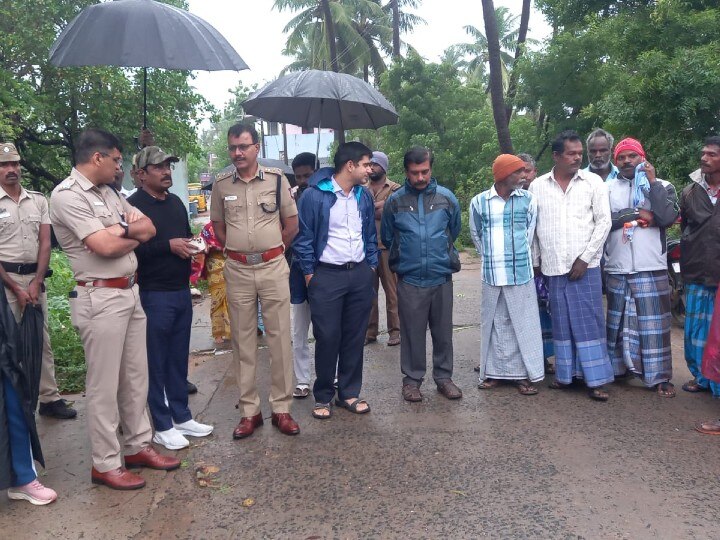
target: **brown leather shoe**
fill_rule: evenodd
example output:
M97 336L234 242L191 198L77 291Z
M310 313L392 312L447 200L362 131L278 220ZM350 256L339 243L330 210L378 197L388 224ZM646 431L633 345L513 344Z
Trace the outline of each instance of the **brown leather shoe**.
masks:
M145 467L158 470L163 470L168 471L178 469L182 461L174 457L163 455L157 452L152 446L148 445L135 455L125 455L125 464L127 468Z
M456 399L460 399L462 396L462 391L454 384L452 380L448 379L441 382L437 383L437 387L438 391L448 399L452 400Z
M423 397L418 386L413 384L405 384L402 388L402 396L406 401L413 402L418 402L422 401Z
M288 435L295 435L299 434L300 430L299 426L289 413L272 413L271 421L272 425L277 427L281 433Z
M104 485L112 489L119 490L132 490L139 489L145 486L145 480L140 476L128 471L123 467L103 473L99 472L93 467L91 470L91 479L92 483L97 484Z
M233 439L240 439L248 437L253 434L256 428L263 425L263 420L262 413L257 413L259 414L249 417L242 417L239 422L233 433Z

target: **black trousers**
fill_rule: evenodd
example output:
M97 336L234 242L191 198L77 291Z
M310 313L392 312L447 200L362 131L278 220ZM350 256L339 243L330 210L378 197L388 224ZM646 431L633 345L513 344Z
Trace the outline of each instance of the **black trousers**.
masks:
M338 389L338 399L345 400L359 397L362 381L364 340L374 295L374 272L365 260L350 269L318 266L308 287L308 293L315 344L315 360L316 380L314 384L313 393L317 403L330 403L335 394L334 379L337 365Z

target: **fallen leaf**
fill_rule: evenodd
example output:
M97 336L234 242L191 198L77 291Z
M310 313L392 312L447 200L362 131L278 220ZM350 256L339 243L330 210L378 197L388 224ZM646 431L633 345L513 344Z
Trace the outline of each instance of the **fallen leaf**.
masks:
M457 490L449 490L450 492L455 494L458 495L463 496L467 496L467 494L465 492Z
M247 498L242 501L242 506L247 508L251 507L255 505L255 500L252 498Z

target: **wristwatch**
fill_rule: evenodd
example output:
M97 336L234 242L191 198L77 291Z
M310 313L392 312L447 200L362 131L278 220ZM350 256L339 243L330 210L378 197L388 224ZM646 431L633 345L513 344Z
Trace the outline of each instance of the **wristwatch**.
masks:
M122 221L118 224L124 229L123 233L122 238L128 238L129 234L129 225L126 221Z

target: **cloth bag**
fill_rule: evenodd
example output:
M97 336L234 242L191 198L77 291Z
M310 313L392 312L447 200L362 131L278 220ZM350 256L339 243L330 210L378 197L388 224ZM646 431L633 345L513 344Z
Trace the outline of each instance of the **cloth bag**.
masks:
M718 289L718 293L716 293L713 314L702 359L701 372L705 377L714 382L720 383L720 289Z

